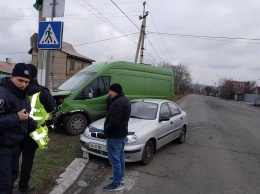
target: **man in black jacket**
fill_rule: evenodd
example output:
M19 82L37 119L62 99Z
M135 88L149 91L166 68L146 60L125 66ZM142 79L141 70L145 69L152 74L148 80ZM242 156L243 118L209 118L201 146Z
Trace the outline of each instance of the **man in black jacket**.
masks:
M108 185L103 187L104 190L111 191L119 191L122 189L121 185L124 181L125 159L124 152L125 142L127 141L128 127L128 123L131 111L131 107L128 98L122 92L122 88L119 83L115 83L110 86L109 94L111 98L112 102L111 106L110 106L105 120L104 127L104 136L108 139L106 139L109 161L112 166L113 172L113 177L110 178L112 183Z
M38 147L37 143L29 136L30 133L36 129L33 128L28 128L28 132L27 136L24 141L20 143L20 149L22 156L22 161L20 173L19 187L18 189L20 193L20 194L24 194L28 192L33 190L35 187L34 185L29 185L30 176L33 164L33 162L36 150ZM52 112L55 108L55 101L48 89L48 88L45 87L40 85L39 84L36 78L37 76L38 71L36 67L35 66L31 64L27 64L29 67L31 71L31 79L27 89L28 96L32 96L38 93L39 93L39 101L37 97L37 99L35 103L39 103L45 110L48 113ZM44 125L38 121L38 125ZM36 108L35 105L31 105L34 109ZM32 113L29 114L33 117Z
M26 136L28 127L35 128L37 127L37 123L33 119L29 117L29 113L31 109L30 105L30 101L27 95L25 90L29 83L31 76L30 69L26 64L22 63L15 64L15 66L10 77L6 77L1 79L0 86L0 194L12 194L13 190L13 182L17 179L19 171L19 143L24 140Z

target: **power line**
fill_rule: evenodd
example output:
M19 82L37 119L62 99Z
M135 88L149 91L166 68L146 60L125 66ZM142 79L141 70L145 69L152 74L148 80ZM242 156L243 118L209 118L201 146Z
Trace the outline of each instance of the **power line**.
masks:
M159 35L162 42L167 53L172 61L174 61L173 58L170 53L168 49L165 44L165 43L162 38L161 35ZM149 4L147 2L148 8L149 8L152 21L157 31L158 32L159 32L158 28L153 18Z
M22 20L27 21L32 20L36 21L37 18L39 18L35 16L28 18L28 15L27 18L20 18L22 17L17 18L13 17L7 18L1 18L0 16L0 20ZM62 20L67 20L80 19L84 19L95 18L99 18L99 16L93 16L77 17L68 17L66 16L61 19ZM106 18L119 18L124 17L126 16L109 16ZM139 15L131 15L132 17L136 16L135 17Z
M235 40L241 40L256 41L260 41L260 38L251 38L235 37L229 37L219 36L215 36L199 35L191 35L183 34L169 33L153 32L148 32L146 33L153 34L157 34L167 36L179 36L183 37L200 38L216 39L220 39Z
M154 40L157 45L159 49L160 47L161 52L164 54L165 58L166 56L162 48L156 39L153 34L151 34L153 39L154 39ZM147 27L148 29L150 28L148 27Z
M110 1L125 15L131 23L132 23L136 26L139 31L141 29L127 16L123 10L122 12L122 10L116 3L115 4L113 0Z
M8 16L0 17L1 18L7 18L20 17L18 18L23 17L39 17L35 14L30 16L26 16L22 15L23 16L15 15L15 17L12 13L12 16ZM79 16L84 15L96 15L92 13L88 13L90 14L67 14L64 16L77 16L81 15ZM120 12L110 12L108 13L101 13L104 15L120 14L122 13ZM139 11L132 11L130 12L125 12L128 13L139 13Z
M107 13L101 13L104 15L117 14L121 14L121 12L111 12ZM71 16L84 15L95 15L93 14L81 14L67 15L66 13L66 16ZM139 13L139 11L128 11L130 12L125 12L128 13Z
M138 30L140 30L140 28L131 20L119 6L112 0L111 1L125 16L126 16L130 22L134 24L134 27L135 25ZM150 41L147 36L146 36L149 42L156 53L159 57L161 60L161 58L158 53L155 49L151 42ZM151 56L150 53L149 55ZM152 58L154 59L153 56Z
M27 9L36 9L32 7L28 8L29 7L25 8L0 8L0 10L12 10ZM116 4L130 4L139 3L143 1L134 1L132 2L119 2ZM112 4L96 4L93 6L99 6L110 5ZM65 7L82 7L80 6L69 6L65 5Z
M76 44L72 46L79 46L83 45L96 43L106 41L115 39L124 37L129 36L140 33L138 32L134 32L136 33L127 34L119 36L106 39L98 40L99 41L94 41L86 43Z
M19 52L7 53L1 53L0 55L13 54L22 54L27 53L29 52L20 51Z
M118 32L118 33L122 34L124 33L120 32L121 30L116 27L118 26L116 26L112 23L106 19L104 17L95 10L87 3L83 0L83 1L86 5L85 5L79 2L81 1L77 0L73 0L84 8L91 12L91 13L95 15L104 22ZM98 13L99 14L97 14L87 8L89 7L85 6L87 5L94 10L94 11Z
M146 37L147 39L150 44L157 55L159 57L162 62L163 60L162 59L152 44L147 36Z
M80 46L90 44L101 42L111 40L120 38L133 35L137 34L140 32L137 32L133 33L120 36L110 38L94 41L89 42L85 43L71 45L74 46ZM27 53L29 52L25 52L21 51L21 52L5 53L0 53L0 55L12 54ZM67 47L62 47L65 48Z
M146 48L145 51L155 62L156 64L157 62L157 61L147 50ZM144 40L145 42L145 47L147 45L146 42L148 41Z
M96 12L97 13L95 13L90 10L88 10L99 18L104 22L114 29L115 30L122 35L127 34L116 25L112 22L105 16L96 8L86 0L83 0L84 3L89 6L92 10ZM129 37L133 42L137 44L131 37ZM87 9L87 7L83 5L86 9ZM77 0L73 0L75 1Z

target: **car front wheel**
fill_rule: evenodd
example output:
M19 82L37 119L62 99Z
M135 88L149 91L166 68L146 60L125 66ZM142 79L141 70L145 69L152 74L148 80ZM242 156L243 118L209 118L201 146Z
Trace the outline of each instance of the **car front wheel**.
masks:
M147 165L150 163L154 154L154 145L152 141L150 139L146 144L143 151L142 160L141 159L142 164Z
M65 125L65 129L68 134L73 135L77 135L83 133L87 125L87 121L86 117L82 114L78 113L71 115L68 119Z

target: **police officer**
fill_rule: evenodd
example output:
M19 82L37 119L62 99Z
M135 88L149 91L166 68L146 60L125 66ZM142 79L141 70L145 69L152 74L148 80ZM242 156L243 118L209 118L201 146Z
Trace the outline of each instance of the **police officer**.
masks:
M14 68L10 77L6 77L1 79L0 86L0 194L12 194L13 190L13 182L17 179L19 171L19 142L23 141L26 136L28 127L35 128L37 127L37 123L33 119L29 117L29 113L31 109L30 105L30 101L27 95L25 90L29 83L31 76L30 70L28 66L24 63L17 63Z
M43 86L39 85L39 84L36 78L38 72L35 66L31 64L27 64L31 71L31 80L28 86L27 92L30 98L32 110L31 109L30 115L39 125L44 126L45 122L49 115L48 113L52 112L55 108L55 103L54 99L47 88ZM20 143L20 147L22 156L22 161L20 175L19 186L18 190L20 194L25 193L31 191L36 187L33 185L29 185L30 176L33 164L33 162L36 150L38 147L37 143L28 135L36 128L28 128L28 133L26 139Z

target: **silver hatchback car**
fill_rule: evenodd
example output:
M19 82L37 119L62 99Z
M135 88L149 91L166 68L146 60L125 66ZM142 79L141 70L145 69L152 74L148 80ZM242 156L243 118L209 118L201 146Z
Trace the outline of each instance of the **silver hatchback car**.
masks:
M166 144L176 139L182 144L185 140L188 123L186 113L179 108L178 105L171 101L159 99L140 99L131 101L131 114L128 125L128 140L125 146L125 158L126 162L132 162L141 161L145 166L151 162L153 156L157 150ZM81 146L83 151L100 157L107 158L106 140L98 138L98 134L103 132L105 117L91 124L86 128L84 133L80 137Z

